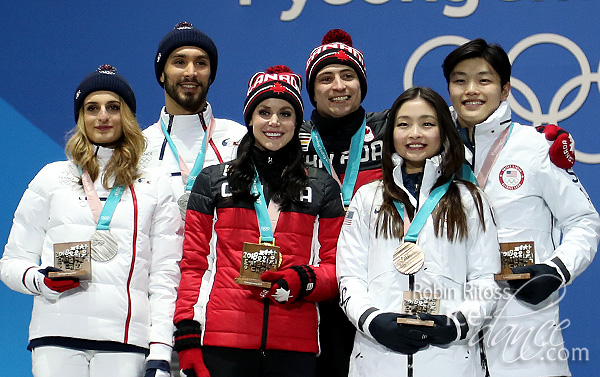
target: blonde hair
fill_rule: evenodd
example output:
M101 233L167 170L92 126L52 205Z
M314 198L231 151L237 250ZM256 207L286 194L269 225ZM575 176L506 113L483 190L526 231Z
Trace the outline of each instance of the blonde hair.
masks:
M146 140L140 128L136 118L124 100L119 95L121 121L123 133L119 140L117 140L112 157L104 169L102 183L105 188L110 189L115 186L124 185L129 187L140 175L138 164L146 146ZM84 105L79 109L79 116L75 128L69 133L70 137L66 144L65 151L68 159L89 173L94 182L100 175L100 169L95 154L95 146L86 134L84 119Z

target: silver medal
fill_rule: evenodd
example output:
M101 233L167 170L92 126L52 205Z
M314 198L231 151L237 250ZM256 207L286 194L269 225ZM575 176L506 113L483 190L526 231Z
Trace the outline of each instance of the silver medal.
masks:
M180 213L182 219L185 220L187 207L190 195L187 191L185 194L181 195L177 201L178 205L179 205Z
M411 242L405 242L396 248L393 258L393 263L397 270L402 273L408 275L418 272L424 266L424 252L419 246Z
M116 240L109 230L97 230L92 236L90 240L91 242L91 256L93 260L100 261L107 261L113 258L117 253L118 249L118 245Z

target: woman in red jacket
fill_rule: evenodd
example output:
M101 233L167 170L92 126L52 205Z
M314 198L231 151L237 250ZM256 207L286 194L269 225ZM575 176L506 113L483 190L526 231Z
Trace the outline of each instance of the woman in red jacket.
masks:
M178 295L175 320L178 329L175 334L175 349L179 352L180 366L186 376L314 376L318 341L318 315L317 302L335 297L337 288L335 277L335 255L337 239L344 214L338 184L324 171L304 166L298 133L303 117L303 107L300 92L302 78L283 66L276 66L254 75L250 80L243 116L249 131L240 143L237 158L230 163L208 167L198 176L190 196L186 216L184 255L181 265L182 279ZM263 273L260 280L272 282L270 290L237 283L244 249L257 246L270 250L279 248L280 256L277 270Z

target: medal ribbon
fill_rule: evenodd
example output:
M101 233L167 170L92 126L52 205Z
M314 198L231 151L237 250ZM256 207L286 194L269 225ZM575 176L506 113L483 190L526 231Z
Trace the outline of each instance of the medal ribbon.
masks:
M329 157L322 140L315 126L311 131L311 138L315 148L316 153L326 169L333 178L340 184L344 204L347 208L350 203L358 175L364 142L366 126L366 116L360 127L352 137L347 167L343 183L341 183L337 174L333 168L332 163Z
M407 230L405 225L405 234L404 241L416 243L418 235L424 226L428 217L429 217L441 199L447 191L452 180L452 179L442 185L435 188L431 193L423 205L418 211ZM407 218L408 220L408 216L404 216L404 211L405 211L403 203L394 200L394 204L402 219Z
M109 230L110 223L117 205L120 201L125 189L123 185L113 187L103 207L95 189L93 182L88 172L85 169L82 173L82 182L92 214L97 225L96 230Z
M185 185L186 183L185 191L190 192L197 177L202 170L205 158L207 144L211 139L216 126L216 120L212 114L208 127L205 131L200 150L196 157L196 159L191 171L187 166L185 162L178 152L176 146L167 130L161 115L160 123L162 131L166 139L173 154L177 160L182 174L182 179ZM204 122L202 120L203 125L204 127Z
M491 169L495 163L501 151L505 145L508 138L512 132L513 127L514 123L511 123L510 126L506 127L495 141L493 144L484 161L477 177L478 186L483 189L484 188L490 173Z
M461 177L462 179L470 182L476 185L478 185L477 179L476 178L471 167L468 163L464 162L462 166L460 172Z
M260 230L260 243L268 243L273 244L274 242L272 221L270 217L261 183L255 168L255 176L251 188L251 193L255 195L259 195L258 199L254 201L254 205ZM272 206L271 211L275 210Z

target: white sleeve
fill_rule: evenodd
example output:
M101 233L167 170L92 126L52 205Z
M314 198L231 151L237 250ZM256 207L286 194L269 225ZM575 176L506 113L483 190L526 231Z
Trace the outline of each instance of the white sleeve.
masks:
M150 343L161 343L172 347L172 339L174 330L173 319L178 287L181 275L179 265L182 256L183 226L178 207L174 200L168 180L163 177L157 177L157 202L154 214L150 237L151 249L151 265L149 273L149 291L151 324L150 333ZM160 347L161 352L157 352L159 347L151 347L150 359L166 360L170 362L171 354L170 349Z
M566 284L581 274L590 264L595 256L600 238L600 218L589 197L575 173L572 169L562 169L554 165L547 155L540 156L541 163L537 181L541 185L540 190L545 201L552 213L556 221L556 225L562 233L562 241L548 260L542 262L558 268Z
M481 226L477 209L473 205L473 200L469 205L465 205L465 210L469 219L468 226L468 252L467 280L465 288L465 300L457 307L464 317L459 319L462 325L460 330L464 329L464 320L468 325L468 332L461 337L469 339L476 334L482 326L484 321L491 316L500 294L500 289L494 278L494 274L499 273L501 268L500 257L500 251L497 234L497 229L493 217L493 212L484 193L480 191L483 202L483 214L485 230Z
M45 177L47 168L43 168L30 183L23 195L14 215L13 223L3 255L0 261L0 278L8 287L18 292L29 294L34 294L24 284L24 275L28 269L39 266L46 233L46 229L49 216L50 196L44 189Z
M375 308L368 294L368 258L371 233L370 224L370 211L373 204L373 195L364 195L372 193L368 186L363 186L357 191L352 200L343 223L337 247L336 270L340 293L341 306L347 316L357 329L370 335L368 331L368 325L379 311Z

